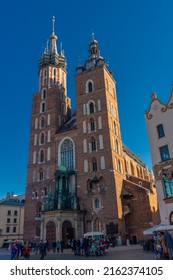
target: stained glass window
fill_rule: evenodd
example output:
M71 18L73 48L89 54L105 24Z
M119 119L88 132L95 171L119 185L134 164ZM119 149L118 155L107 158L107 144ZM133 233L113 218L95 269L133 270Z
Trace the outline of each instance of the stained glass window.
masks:
M74 147L73 142L69 139L65 139L62 143L60 149L60 158L61 164L65 165L69 170L74 170Z

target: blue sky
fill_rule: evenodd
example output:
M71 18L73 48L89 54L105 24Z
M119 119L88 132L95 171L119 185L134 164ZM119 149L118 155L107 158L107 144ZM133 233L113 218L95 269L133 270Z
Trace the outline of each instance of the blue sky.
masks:
M55 28L58 39L58 48L61 41L67 59L68 81L68 94L72 100L73 110L75 109L75 91L74 76L76 66L88 57L88 45L93 31L98 42L101 54L107 61L116 81L122 139L125 144L134 152L140 155L141 159L151 168L151 159L144 117L144 111L148 109L151 98L151 94L154 90L163 102L168 101L172 87L173 75L173 25L172 21L173 1L165 0L127 0L71 1L45 0L15 1L1 0L0 9L0 30L1 38L0 49L1 53L0 82L0 108L1 130L0 145L1 149L0 174L0 197L4 196L7 191L13 191L17 194L25 192L27 163L28 155L32 94L38 91L38 60L52 30L52 16L56 17Z

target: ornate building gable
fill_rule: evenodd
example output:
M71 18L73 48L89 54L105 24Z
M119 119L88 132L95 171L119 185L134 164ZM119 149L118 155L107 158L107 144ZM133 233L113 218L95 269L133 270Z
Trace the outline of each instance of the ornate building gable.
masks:
M156 93L154 92L151 97L152 99L150 103L149 109L145 114L145 115L148 120L153 118L159 111L159 113L161 112L165 112L167 109L167 105L161 102L159 98L158 100Z

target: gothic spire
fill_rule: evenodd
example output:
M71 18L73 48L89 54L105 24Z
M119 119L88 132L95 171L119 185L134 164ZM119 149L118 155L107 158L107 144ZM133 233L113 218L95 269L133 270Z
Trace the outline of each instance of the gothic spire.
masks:
M52 22L52 33L50 37L50 53L58 54L57 49L56 41L58 38L55 34L54 28L55 18L53 15Z

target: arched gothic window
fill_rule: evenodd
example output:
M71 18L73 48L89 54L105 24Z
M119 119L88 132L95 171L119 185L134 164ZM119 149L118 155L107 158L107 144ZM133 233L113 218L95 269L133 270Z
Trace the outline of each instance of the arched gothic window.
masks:
M92 82L89 82L88 85L88 92L92 92L93 90L93 86Z
M95 131L95 123L93 118L91 118L90 121L90 130L91 132Z
M97 162L95 158L93 158L92 161L92 171L97 171Z
M40 152L40 162L44 162L44 151L43 148Z
M39 179L40 181L43 180L43 170L44 169L40 168L39 173Z
M40 137L40 143L42 146L45 142L45 137L44 132L41 132Z
M41 116L40 123L40 128L44 128L45 126L45 117L43 116Z
M32 194L32 199L37 199L38 197L38 192L36 188L34 188Z
M96 151L96 142L94 137L92 137L90 141L91 145L91 151Z
M100 201L97 197L94 202L95 202L95 206L94 204L95 208L95 209L99 209L100 207Z
M94 84L92 80L88 80L86 83L86 92L89 93L94 91Z
M45 111L46 106L45 102L42 102L40 106L40 113L44 113Z
M89 107L89 112L90 114L94 113L94 103L92 102L90 102Z
M74 170L75 165L74 162L74 145L71 139L68 138L64 140L60 145L60 164L62 164L66 166L69 170Z
M45 99L46 97L46 91L45 87L42 91L42 99Z

